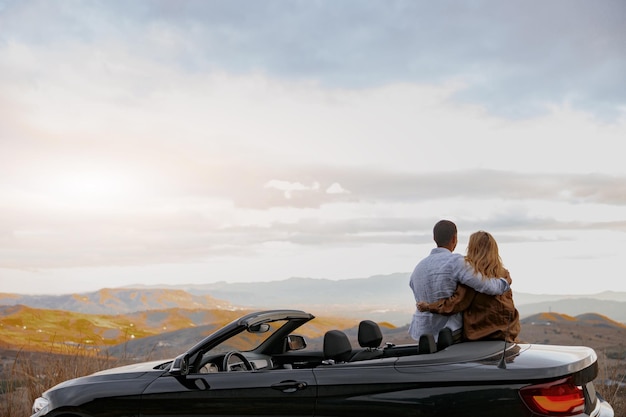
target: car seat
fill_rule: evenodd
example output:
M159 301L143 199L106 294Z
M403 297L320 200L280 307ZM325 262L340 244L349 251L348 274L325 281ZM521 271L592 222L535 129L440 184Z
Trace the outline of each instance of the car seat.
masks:
M447 327L445 327L439 331L437 342L437 350L439 351L443 350L454 343L453 339L453 335L451 329Z
M437 345L434 338L433 334L423 334L419 337L418 346L418 354L426 354L435 353L437 350Z
M370 320L364 320L359 323L358 332L358 339L359 345L365 350L357 351L349 361L357 361L377 358L382 356L383 352L380 348L383 338L382 333L378 324Z
M346 334L339 330L331 330L325 333L323 343L323 349L324 359L329 363L346 362L352 354L352 347Z

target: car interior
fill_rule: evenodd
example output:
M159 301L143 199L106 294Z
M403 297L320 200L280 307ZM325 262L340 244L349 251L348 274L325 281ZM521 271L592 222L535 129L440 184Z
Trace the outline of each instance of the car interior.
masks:
M383 336L382 331L377 323L371 320L364 320L359 323L358 330L358 349L353 347L346 333L340 330L329 330L324 334L322 351L305 351L306 344L302 336L289 335L285 340L283 353L269 353L254 351L240 352L234 351L223 354L208 356L204 358L199 369L199 373L210 373L224 371L245 371L269 369L313 368L319 366L358 362L366 360L386 358L395 358L413 355L431 354L442 351L452 344L452 333L447 327L439 333L436 343L432 334L423 335L417 345L396 345L389 342L382 346Z

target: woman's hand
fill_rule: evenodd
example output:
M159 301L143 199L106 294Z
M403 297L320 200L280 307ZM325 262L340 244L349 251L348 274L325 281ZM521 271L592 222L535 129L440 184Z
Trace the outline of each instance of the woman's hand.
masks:
M429 311L428 304L427 302L416 302L416 306L419 311L422 312L427 312Z

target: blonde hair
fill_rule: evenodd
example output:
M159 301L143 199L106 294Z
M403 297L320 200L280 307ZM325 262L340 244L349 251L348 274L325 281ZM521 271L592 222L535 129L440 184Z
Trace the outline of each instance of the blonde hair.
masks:
M483 231L477 231L470 236L465 259L473 268L475 272L479 274L484 278L495 278L504 276L506 272L501 259L499 255L497 242L490 233Z

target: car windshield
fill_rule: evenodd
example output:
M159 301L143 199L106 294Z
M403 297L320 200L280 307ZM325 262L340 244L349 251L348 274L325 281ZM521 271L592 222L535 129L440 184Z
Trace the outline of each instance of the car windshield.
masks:
M287 320L278 320L266 323L260 326L256 326L250 329L247 329L233 336L211 349L208 353L213 354L223 353L235 350L238 351L251 351L258 347L289 321Z

